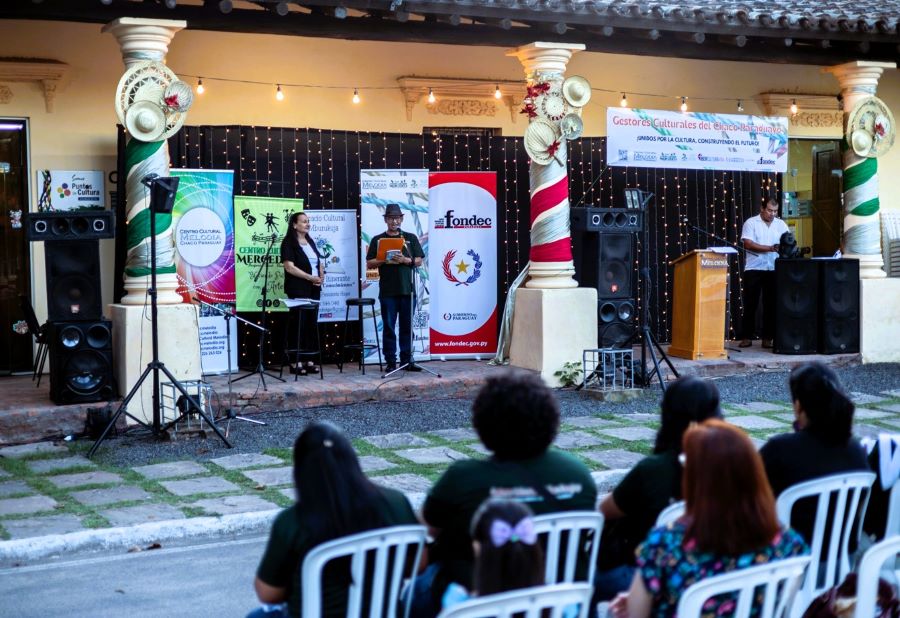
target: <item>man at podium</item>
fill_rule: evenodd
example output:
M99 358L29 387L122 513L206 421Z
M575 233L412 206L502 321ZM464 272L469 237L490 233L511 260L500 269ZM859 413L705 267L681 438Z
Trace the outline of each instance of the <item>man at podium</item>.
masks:
M770 198L761 208L759 214L750 218L744 222L741 236L745 254L745 262L742 286L744 308L741 326L741 340L739 347L750 347L753 341L756 319L756 310L761 294L763 306L762 348L772 348L775 328L775 280L774 269L781 235L789 230L784 221L777 217L778 202Z

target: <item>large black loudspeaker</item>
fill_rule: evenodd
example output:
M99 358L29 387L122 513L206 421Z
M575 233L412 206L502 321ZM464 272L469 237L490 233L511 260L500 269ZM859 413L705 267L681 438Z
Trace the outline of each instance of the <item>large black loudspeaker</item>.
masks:
M625 343L632 335L634 330L635 308L634 300L630 299L598 299L598 341L599 347L614 347Z
M50 347L50 397L53 402L60 405L111 400L114 395L113 371L111 347L112 343L111 322L107 320L74 322L49 322L48 342Z
M858 353L860 345L860 300L859 261L852 259L825 259L816 261L819 266L819 303L820 309L818 351L823 354L850 353Z
M572 230L577 231L609 232L620 231L636 232L643 230L643 220L644 212L638 209L628 208L579 207L570 209L570 225Z
M26 223L25 233L27 241L47 241L113 238L115 233L113 212L104 210L79 210L75 211L27 213L25 217Z
M811 354L817 352L819 269L817 261L808 259L777 259L775 263L775 282L776 306L774 352L781 354Z
M45 243L45 268L47 284L48 316L50 321L79 320L96 320L101 317L102 311L98 240L78 240L77 241L49 242Z

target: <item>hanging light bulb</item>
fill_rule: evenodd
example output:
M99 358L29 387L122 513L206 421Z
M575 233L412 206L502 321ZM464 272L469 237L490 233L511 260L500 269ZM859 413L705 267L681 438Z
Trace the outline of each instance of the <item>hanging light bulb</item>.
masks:
M196 89L197 94L202 94L206 91L205 90L203 83L202 78L198 78L198 83Z
M432 104L436 102L436 98L433 92L433 89L429 87L428 102Z
M624 108L629 106L628 105L627 98L625 93L623 91L622 96L620 102L620 106Z
M688 108L686 101L687 97L681 97L681 102L680 109L682 112L686 112Z
M495 89L494 96L498 100L502 98L502 94L500 88L499 90L499 85L496 85Z
M284 94L280 85L279 83L277 86L276 93L275 95L277 100L280 101L284 100Z
M354 88L354 93L352 98L352 102L355 104L359 104L361 100L358 92L358 88Z
M796 99L792 99L792 102L790 107L790 111L792 115L796 115L798 112L798 108L797 104Z
M740 112L744 112L744 107L741 99L739 99L737 103L737 111Z

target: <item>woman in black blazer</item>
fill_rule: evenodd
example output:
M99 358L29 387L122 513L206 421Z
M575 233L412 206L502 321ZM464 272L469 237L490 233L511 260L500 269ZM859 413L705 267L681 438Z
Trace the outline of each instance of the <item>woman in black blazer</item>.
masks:
M324 266L314 240L309 236L310 224L309 218L304 212L297 212L292 214L289 220L289 228L281 244L280 255L285 272L284 291L287 298L319 299L325 274ZM305 311L299 342L301 349L308 350L316 349L317 311ZM290 348L297 340L296 326L300 323L300 307L295 307L291 310L289 333ZM320 369L310 360L305 366L300 365L291 368L291 372L300 374L317 373Z

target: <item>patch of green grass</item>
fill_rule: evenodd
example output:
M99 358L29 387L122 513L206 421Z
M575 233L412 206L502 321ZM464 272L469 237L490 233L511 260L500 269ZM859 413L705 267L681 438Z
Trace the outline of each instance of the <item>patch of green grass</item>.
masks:
M202 508L193 506L181 506L180 509L185 515L186 517L191 518L206 516L208 514Z
M96 513L92 513L82 518L82 525L86 528L91 529L95 529L111 527L111 523L106 519Z
M288 464L292 463L292 449L288 448L280 447L270 447L263 449L262 453L272 456L277 457L283 460Z

